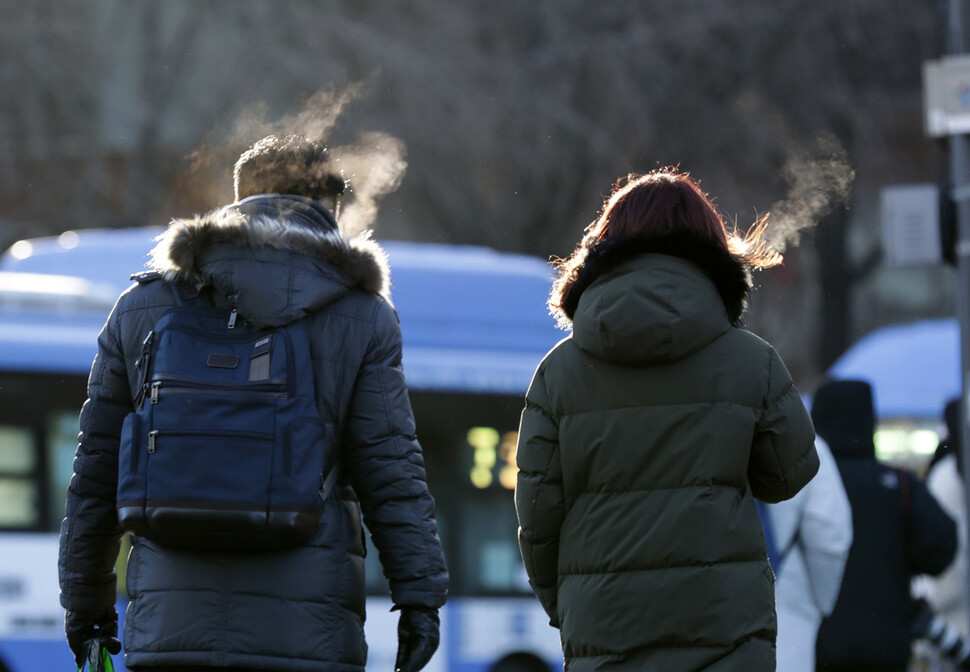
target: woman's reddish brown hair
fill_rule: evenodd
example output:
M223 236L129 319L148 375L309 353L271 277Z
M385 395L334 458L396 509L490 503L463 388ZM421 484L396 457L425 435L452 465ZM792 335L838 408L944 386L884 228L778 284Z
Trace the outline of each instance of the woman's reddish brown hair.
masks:
M664 167L645 174L631 174L617 181L609 198L605 201L601 215L585 229L585 234L570 257L555 262L559 274L550 296L549 307L554 314L562 312L564 298L593 246L607 238L661 238L668 235L688 236L701 244L714 245L731 255L739 263L749 267L764 268L780 264L783 257L763 240L769 214L759 217L744 235L740 235L735 226L728 227L712 201L689 174L674 167Z

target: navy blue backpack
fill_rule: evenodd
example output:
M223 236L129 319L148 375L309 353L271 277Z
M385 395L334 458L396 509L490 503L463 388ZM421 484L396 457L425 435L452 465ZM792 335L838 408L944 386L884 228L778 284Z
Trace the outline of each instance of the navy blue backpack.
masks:
M163 314L145 340L137 366L142 382L134 410L124 421L119 455L118 516L124 529L166 546L192 550L235 551L275 550L296 546L308 540L318 530L323 502L336 476L333 428L321 422L317 408L308 332L304 320L275 329L257 330L237 319L234 311L215 309L206 298L183 299L176 285L169 283L179 305Z

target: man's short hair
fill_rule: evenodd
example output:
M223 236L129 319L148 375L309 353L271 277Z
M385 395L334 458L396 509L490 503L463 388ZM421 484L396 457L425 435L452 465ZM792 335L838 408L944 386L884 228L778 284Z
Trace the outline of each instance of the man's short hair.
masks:
M346 188L346 182L338 171L333 170L328 151L325 147L307 138L296 135L270 135L255 143L240 156L234 167L234 192L237 201L256 194L274 193L299 195L321 201L329 197L336 201Z

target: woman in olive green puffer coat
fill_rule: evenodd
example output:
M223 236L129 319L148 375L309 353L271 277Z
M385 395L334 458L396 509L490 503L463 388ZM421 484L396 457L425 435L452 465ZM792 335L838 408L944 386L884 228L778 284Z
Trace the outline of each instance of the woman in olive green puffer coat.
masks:
M527 395L519 435L516 497L521 551L533 589L561 636L567 671L596 670L756 672L775 670L774 580L753 498L771 502L792 498L814 475L818 466L813 426L783 362L769 343L738 327L750 288L748 267L773 265L781 259L760 242L764 219L743 242L729 234L715 208L693 180L671 168L631 178L615 191L571 258L563 262L550 304L562 322L572 323L574 333L556 346L540 364Z

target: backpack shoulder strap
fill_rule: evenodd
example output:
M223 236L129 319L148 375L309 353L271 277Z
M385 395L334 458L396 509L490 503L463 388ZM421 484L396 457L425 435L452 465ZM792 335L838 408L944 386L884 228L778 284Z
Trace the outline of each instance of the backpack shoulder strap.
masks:
M149 379L152 362L152 355L159 323L163 321L172 309L168 309L159 319L143 340L140 353L134 365L139 375L138 391L133 401L134 407L139 408L143 403L149 388ZM166 284L172 293L176 303L176 308L183 308L188 300L183 294L178 282L164 280L158 271L146 271L130 275L131 279L141 284L146 284L160 280Z

